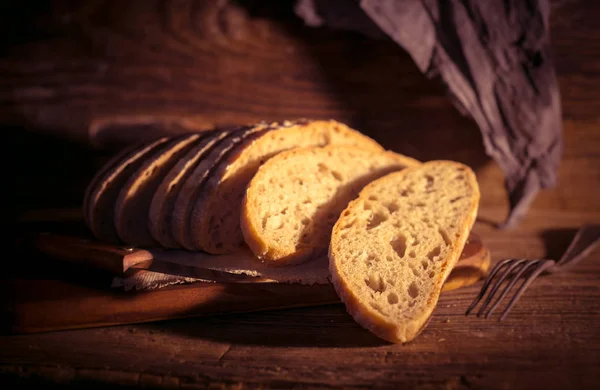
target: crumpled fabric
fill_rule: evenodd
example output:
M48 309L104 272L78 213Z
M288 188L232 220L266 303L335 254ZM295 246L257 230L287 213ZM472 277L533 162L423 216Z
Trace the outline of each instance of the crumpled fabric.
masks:
M523 218L540 189L555 187L557 180L557 172L563 149L560 95L550 49L549 30L549 5L547 0L332 0L298 0L294 11L309 26L329 26L336 29L355 30L374 38L387 35L407 51L420 70L429 77L439 78L447 87L450 98L458 109L476 122L482 134L486 153L498 163L504 173L510 208L509 214L501 227L514 227Z

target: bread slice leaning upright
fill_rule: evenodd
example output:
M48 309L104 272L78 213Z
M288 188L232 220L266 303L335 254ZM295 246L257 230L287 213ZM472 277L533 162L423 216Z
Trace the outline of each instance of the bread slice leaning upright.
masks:
M172 235L180 247L190 250L195 250L200 249L192 245L190 227L191 210L199 196L198 193L206 184L207 179L220 161L226 157L229 152L246 139L256 133L266 132L267 124L260 123L255 125L245 126L229 131L207 150L202 157L192 169L182 184L175 199L174 206L171 217L171 227Z
M162 246L166 248L180 248L172 233L172 218L176 203L177 198L182 187L197 165L202 163L203 159L211 151L212 147L228 135L230 132L226 130L213 130L203 132L190 150L183 156L179 160L169 171L156 190L151 201L149 212L148 228L153 238Z
M435 307L444 282L459 258L477 214L479 198L479 190L475 175L470 168L460 163L448 161L433 161L385 176L371 183L362 190L358 198L350 203L334 226L329 250L330 272L335 289L349 312L358 323L379 337L391 342L407 342L416 337L426 326Z
M355 198L366 184L391 172L421 164L416 160L396 153L364 149L358 146L346 145L331 145L323 147L311 147L294 149L280 153L263 164L248 185L243 202L240 222L245 241L257 257L271 264L287 264L301 262L314 255L326 255L330 240L332 228L341 213L351 200Z

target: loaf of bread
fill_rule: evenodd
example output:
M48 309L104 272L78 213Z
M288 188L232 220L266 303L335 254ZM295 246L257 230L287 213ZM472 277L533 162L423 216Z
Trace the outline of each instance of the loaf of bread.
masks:
M217 131L215 130L202 133L200 138L196 141L192 147L171 169L167 174L155 192L152 199L149 212L149 230L154 239L163 247L168 248L182 248L174 238L172 227L172 218L174 211L178 194L186 180L189 178L195 167L205 159L214 145L218 143L230 133L229 131Z
M368 329L381 338L391 342L408 342L421 332L428 322L438 299L443 284L459 258L477 214L479 197L479 190L475 176L471 169L462 164L448 161L433 161L384 176L368 185L361 191L359 197L350 203L334 226L329 250L330 270L332 281L337 292L349 312L359 324Z
M94 236L103 241L116 243L120 242L114 222L115 215L114 210L117 198L123 187L133 173L145 162L146 158L166 142L169 138L163 137L156 140L136 146L119 154L102 168L87 188L84 198L84 213L88 225Z
M142 247L157 246L156 242L152 237L148 227L150 205L155 192L167 173L186 152L199 137L199 134L188 134L181 136L175 137L157 148L153 154L147 157L143 163L135 172L131 174L126 183L122 187L115 204L115 215L114 222L119 238L125 243Z
M242 205L241 218L241 228L246 242L257 257L272 264L288 264L302 262L313 256L326 254L333 226L344 209L366 184L391 172L420 164L417 160L391 152L386 152L349 145L332 145L324 147L297 148L280 153L263 164L248 185Z
M298 147L323 146L331 144L344 145L356 145L365 150L383 151L382 147L372 139L336 121L317 120L309 121L285 122L281 124L273 124L265 131L253 134L241 142L216 164L208 179L204 185L197 187L192 207L185 209L191 211L189 215L189 248L202 250L216 254L237 252L245 245L240 225L241 204L247 185L262 164L280 152Z

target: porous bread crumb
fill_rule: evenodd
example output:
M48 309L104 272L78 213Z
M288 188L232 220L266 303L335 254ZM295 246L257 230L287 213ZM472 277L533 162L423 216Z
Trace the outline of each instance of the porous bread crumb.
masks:
M462 164L448 161L435 161L387 175L371 183L362 190L359 197L350 203L334 226L329 252L331 278L338 294L355 320L381 338L393 342L406 342L415 338L426 325L437 302L443 283L459 258L477 214L479 191L475 176L471 169Z
M329 245L331 231L341 212L366 184L377 178L393 171L420 164L417 160L391 152L373 151L350 145L332 145L324 147L298 148L283 152L268 160L258 171L249 184L242 204L241 225L245 241L259 258L270 263L285 264L304 261L311 256L326 252Z

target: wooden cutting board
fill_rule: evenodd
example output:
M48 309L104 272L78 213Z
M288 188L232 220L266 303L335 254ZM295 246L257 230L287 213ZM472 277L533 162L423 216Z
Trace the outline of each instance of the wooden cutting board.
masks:
M95 262L91 267L73 263L73 256L59 256L42 255L28 263L29 271L25 274L2 281L0 287L2 310L0 317L3 333L27 333L137 323L189 317L339 303L339 299L330 284L312 285L281 283L213 283L201 282L167 287L149 291L126 291L109 287L115 272L104 271ZM490 254L477 236L473 236L465 248L460 261L445 285L445 291L472 284L481 278L489 266ZM114 256L111 260L114 266Z

